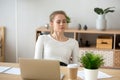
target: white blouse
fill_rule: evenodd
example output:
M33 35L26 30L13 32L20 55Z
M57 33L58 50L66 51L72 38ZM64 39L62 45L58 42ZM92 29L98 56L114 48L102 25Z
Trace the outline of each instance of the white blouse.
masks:
M63 42L55 40L55 39L50 36L52 35L40 35L38 38L37 43L36 41L35 54L34 58L37 59L49 59L58 60L67 64L71 63L70 62L70 58L72 57L72 63L77 63L78 65L78 60L79 48L77 40L70 38L66 41Z

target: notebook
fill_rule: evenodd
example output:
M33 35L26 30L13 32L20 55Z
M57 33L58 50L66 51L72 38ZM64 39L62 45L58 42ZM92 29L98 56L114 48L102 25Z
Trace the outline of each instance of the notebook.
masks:
M23 80L60 80L60 66L59 61L55 60L45 60L31 59L23 58L25 59L21 58L20 57L19 62L20 66L21 76Z

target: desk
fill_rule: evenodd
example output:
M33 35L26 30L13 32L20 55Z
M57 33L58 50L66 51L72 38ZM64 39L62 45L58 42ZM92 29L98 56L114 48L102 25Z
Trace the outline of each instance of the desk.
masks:
M103 80L120 80L120 69L102 69L104 68L100 69L100 71L104 72L112 76L112 78L102 79ZM21 76L19 75L6 74L0 73L0 80L22 80ZM4 63L0 62L0 66L4 66L13 67L19 67L19 64L17 63ZM65 74L64 80L67 80L67 68L65 67L61 67L61 71L64 75ZM81 66L79 69L80 70L82 70ZM79 80L83 80L81 79L79 78Z

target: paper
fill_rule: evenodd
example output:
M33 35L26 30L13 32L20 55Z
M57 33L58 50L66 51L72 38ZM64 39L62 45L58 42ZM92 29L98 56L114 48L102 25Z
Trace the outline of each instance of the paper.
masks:
M64 76L64 74L62 72L60 75L60 80L63 80Z
M11 68L12 67L0 66L0 72L3 72Z
M103 72L99 71L98 72L98 79L105 78L110 78L113 77ZM82 78L80 79L84 79L84 70L81 70L80 72L79 70L77 76L80 77Z
M21 73L20 72L20 68L12 68L8 70L3 73L11 74L20 75Z

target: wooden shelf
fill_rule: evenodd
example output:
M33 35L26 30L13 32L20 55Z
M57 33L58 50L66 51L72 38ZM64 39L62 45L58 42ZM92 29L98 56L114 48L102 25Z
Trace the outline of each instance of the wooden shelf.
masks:
M115 51L120 51L120 49L115 49Z
M97 50L108 51L110 50L115 51L112 49L101 49L94 47L80 47L80 49L84 49L91 50ZM117 51L118 51L118 50L117 49ZM119 51L120 51L120 50L119 49Z
M78 33L91 33L96 34L94 33L103 34L120 34L120 30L112 30L100 31L93 29L84 30L82 29L83 30L73 29L69 29L65 30L65 32L69 32ZM49 32L51 30L43 27L41 28L42 27L38 28L37 27L36 31L48 31Z

